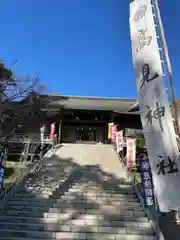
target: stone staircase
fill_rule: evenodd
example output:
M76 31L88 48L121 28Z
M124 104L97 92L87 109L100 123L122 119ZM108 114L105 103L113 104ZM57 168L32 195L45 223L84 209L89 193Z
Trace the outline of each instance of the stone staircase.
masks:
M145 214L133 190L131 183L126 180L121 172L121 166L118 173L124 177L117 177L113 172L114 161L116 168L118 164L115 154L110 147L98 146L91 146L87 145L84 150L79 146L65 146L61 151L61 149L49 159L44 161L44 165L40 171L29 175L23 184L7 203L0 215L0 239L7 240L43 240L68 239L97 240L101 239L116 240L154 240L155 236L152 227ZM111 154L111 163L107 171L101 168L102 161L106 161L105 155L108 159ZM87 164L88 160L82 162L83 158L87 152L90 159L94 157L93 165ZM95 165L95 159L98 159L96 155L103 157ZM81 157L77 158L77 147L81 152ZM71 157L76 155L76 160ZM90 151L93 155L89 155Z

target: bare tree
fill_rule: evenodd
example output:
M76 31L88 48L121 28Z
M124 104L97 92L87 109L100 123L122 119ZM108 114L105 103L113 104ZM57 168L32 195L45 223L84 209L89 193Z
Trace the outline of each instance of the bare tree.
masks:
M31 78L31 77L20 78L13 76L13 71L5 67L3 63L0 63L0 137L1 141L5 142L16 132L17 128L21 128L21 122L27 118L29 121L31 117L33 117L35 112L38 112L38 108L40 108L40 103L39 96L42 91L46 90L45 86L39 84L39 76Z

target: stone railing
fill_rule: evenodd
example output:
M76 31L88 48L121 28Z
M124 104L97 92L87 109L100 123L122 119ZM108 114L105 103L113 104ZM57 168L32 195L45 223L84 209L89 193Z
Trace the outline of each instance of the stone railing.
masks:
M28 143L41 143L40 135L38 134L16 134L7 141L9 142L25 143L27 142ZM44 143L51 143L54 142L50 139L50 135L49 134L45 134L44 139ZM55 134L55 143L57 138L57 137Z

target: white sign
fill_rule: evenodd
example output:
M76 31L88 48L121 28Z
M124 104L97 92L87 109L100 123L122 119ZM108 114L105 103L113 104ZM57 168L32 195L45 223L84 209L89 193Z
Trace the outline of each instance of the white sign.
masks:
M117 131L116 134L116 141L117 153L118 153L123 150L124 139L123 138L123 131L121 130L122 131Z
M128 138L126 140L127 153L126 156L126 165L128 169L130 169L136 166L136 139Z
M153 180L158 203L161 211L167 212L173 209L180 209L180 200L179 153L173 123L172 116L170 111L167 93L165 89L163 73L161 61L154 22L151 0L135 0L130 3L130 24L132 48L133 62L136 75L136 79L141 119L146 142L147 149L153 176Z
M41 128L40 126L40 133L41 143L43 146L44 142L44 135L45 131L45 127L44 124Z

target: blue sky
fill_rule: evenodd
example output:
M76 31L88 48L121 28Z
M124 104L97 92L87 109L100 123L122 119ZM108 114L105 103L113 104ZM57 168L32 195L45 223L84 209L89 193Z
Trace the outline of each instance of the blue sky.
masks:
M40 72L41 81L48 85L50 91L66 95L104 96L115 97L136 97L135 77L132 64L129 30L129 11L128 0L25 0L1 0L1 27L0 50L0 59L4 59L5 62L9 67L14 60L19 60L14 69L17 75L29 75L33 76ZM167 1L159 0L167 40L174 74L174 79L177 90L177 94L180 98L180 83L178 72L180 65L180 30L178 25L180 21L179 8L180 10L180 1L176 0Z

